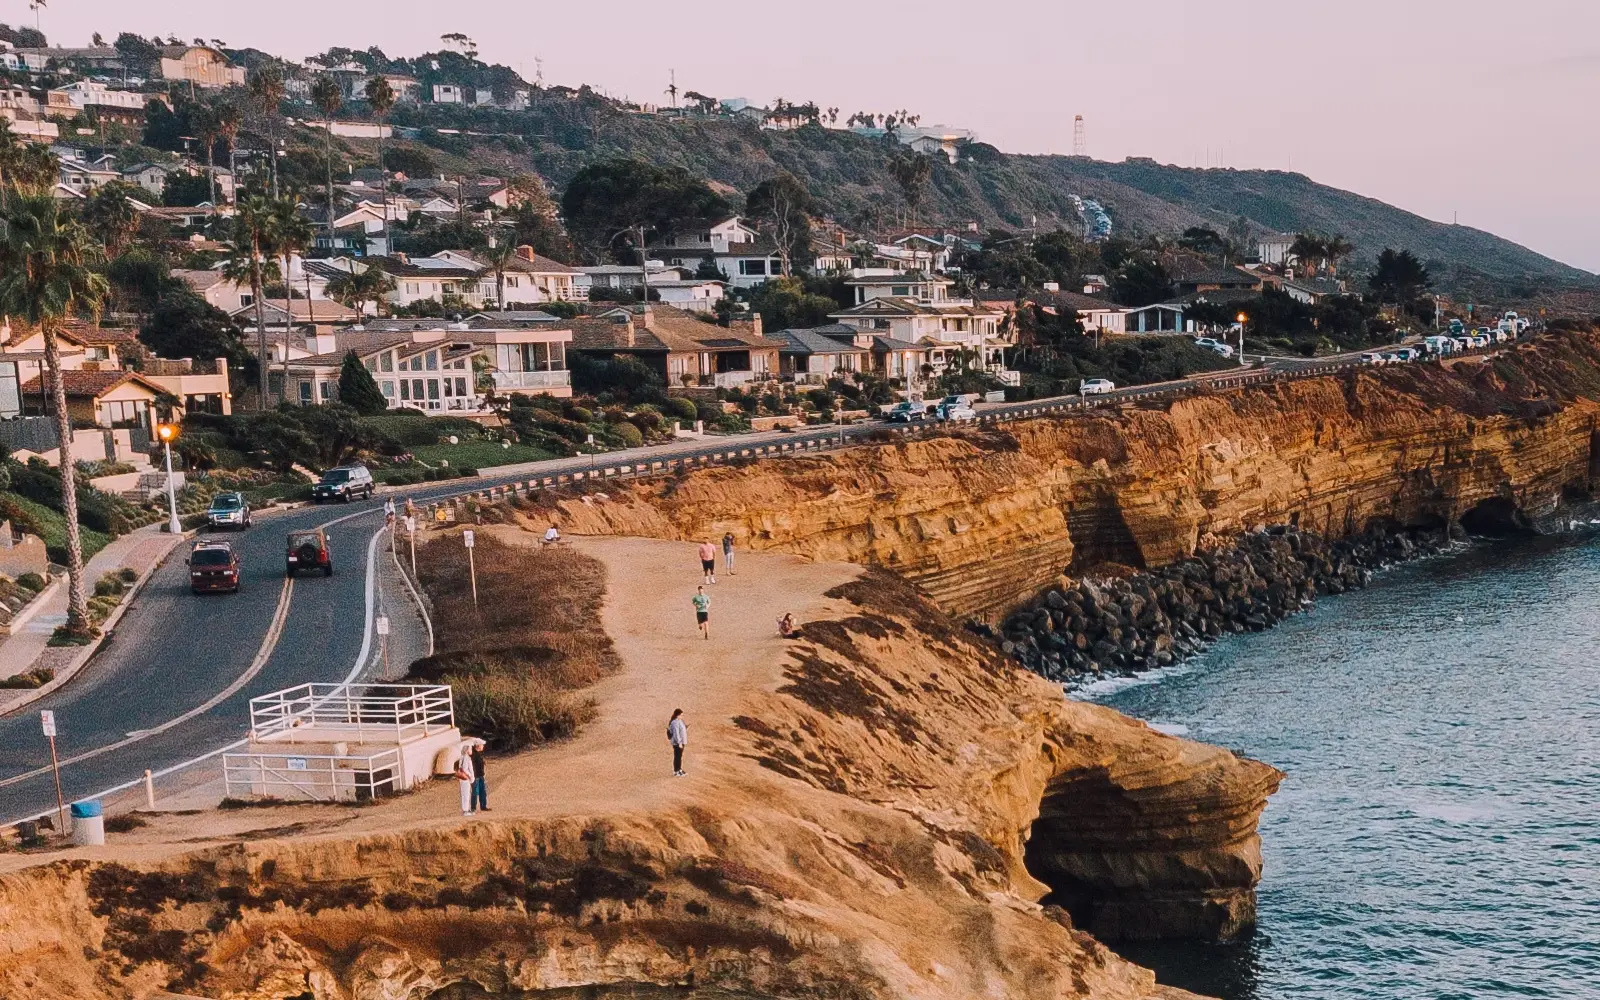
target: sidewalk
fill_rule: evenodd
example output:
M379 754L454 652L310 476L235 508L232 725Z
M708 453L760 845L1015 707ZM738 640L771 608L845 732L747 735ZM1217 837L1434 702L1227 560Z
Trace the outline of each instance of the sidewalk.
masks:
M47 642L57 626L66 623L69 588L64 583L50 596L36 615L16 634L4 638L0 645L0 679L28 671L43 660L64 660L59 664L45 662L57 668L57 679L43 688L32 690L0 690L0 713L36 697L65 681L95 647L48 647ZM174 546L187 536L164 534L158 524L144 527L114 540L89 560L84 571L85 590L91 593L95 582L105 573L126 567L137 571L139 579L107 624L113 624L154 569Z

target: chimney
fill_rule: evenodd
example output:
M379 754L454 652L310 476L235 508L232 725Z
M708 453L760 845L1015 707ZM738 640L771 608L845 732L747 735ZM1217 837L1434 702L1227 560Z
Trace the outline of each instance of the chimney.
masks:
M311 328L306 337L306 349L313 354L325 354L332 353L337 350L337 339L332 326L318 324Z
M636 347L636 338L634 320L630 316L625 322L625 330L626 346L630 348Z
M515 249L516 256L529 262L533 262L535 258L535 253L533 248L528 245L518 245Z
M763 335L763 324L762 315L758 312L752 312L752 332L758 337Z

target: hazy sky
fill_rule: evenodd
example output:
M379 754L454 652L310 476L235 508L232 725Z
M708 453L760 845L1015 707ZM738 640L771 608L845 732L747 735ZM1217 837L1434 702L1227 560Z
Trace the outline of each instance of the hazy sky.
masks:
M1181 164L1245 167L1289 168L1447 223L1454 217L1585 269L1600 272L1600 0L1350 0L1299 4L1273 0L1013 0L711 5L628 0L605 2L382 0L372 4L283 0L259 5L217 0L50 0L42 25L53 44L86 44L91 32L202 36L299 57L337 45L407 54L438 47L439 34L458 30L477 40L483 59L509 64L531 80L539 56L547 83L590 84L618 96L662 102L673 69L680 88L768 103L777 96L851 111L909 109L928 123L967 127L1007 152L1071 152L1073 114L1085 115L1089 154L1106 160L1138 155ZM0 21L32 24L26 0L0 0Z

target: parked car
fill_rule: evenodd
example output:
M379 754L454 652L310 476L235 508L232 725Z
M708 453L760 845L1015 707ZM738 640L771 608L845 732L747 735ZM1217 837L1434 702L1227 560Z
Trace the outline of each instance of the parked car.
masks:
M207 523L209 528L214 531L230 528L243 531L251 526L251 513L249 505L242 494L235 492L217 494L213 499L207 511Z
M1080 394L1085 396L1093 394L1102 394L1116 391L1116 386L1112 381L1105 379L1085 379L1080 384Z
M1365 352L1360 355L1359 361L1363 364L1374 365L1381 365L1387 363L1387 359L1382 352Z
M325 577L334 574L327 532L321 528L289 532L287 540L286 575L291 577L299 570L320 570Z
M948 402L941 402L935 410L936 419L947 422L958 422L973 421L977 419L977 413L973 407L963 400L952 403Z
M1210 337L1201 337L1194 340L1195 346L1211 350L1224 357L1233 357L1235 348L1224 342Z
M241 585L241 569L239 560L230 543L225 541L207 540L196 543L186 561L189 568L190 587L193 593L219 592L238 593Z
M375 485L369 469L360 465L338 467L327 470L313 487L313 502L319 504L326 500L339 500L348 503L354 500L370 498L374 493Z
M1453 338L1443 336L1430 336L1424 339L1423 349L1427 354L1442 355L1452 353L1456 348Z
M890 422L909 422L925 420L928 416L928 405L922 402L902 401L890 409L885 418Z
M1463 351L1470 350L1473 345L1471 336L1464 336L1457 338L1452 338L1456 351Z
M1392 352L1396 360L1403 362L1409 362L1417 360L1420 356L1422 352L1419 348L1411 347L1399 348Z

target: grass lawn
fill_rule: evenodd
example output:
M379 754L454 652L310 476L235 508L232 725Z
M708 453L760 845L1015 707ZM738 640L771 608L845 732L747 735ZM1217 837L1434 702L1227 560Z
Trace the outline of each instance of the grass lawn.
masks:
M418 460L432 466L438 466L441 461L448 461L451 468L467 468L482 469L496 466L543 460L556 457L549 452L542 449L519 443L504 447L497 441L465 441L454 445L446 443L416 446L410 449Z
M8 503L14 504L33 517L39 528L52 560L61 564L65 564L66 536L66 522L62 515L56 511L16 494L9 493L4 494ZM80 539L83 558L85 562L111 541L109 535L84 527L80 523Z

